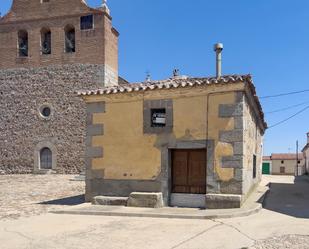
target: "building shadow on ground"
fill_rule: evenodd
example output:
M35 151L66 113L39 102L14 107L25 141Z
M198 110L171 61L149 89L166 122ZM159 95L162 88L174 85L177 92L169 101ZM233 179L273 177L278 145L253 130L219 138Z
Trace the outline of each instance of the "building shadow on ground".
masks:
M78 205L84 203L85 203L85 196L83 195L80 195L76 196L69 197L58 199L47 201L41 202L37 204L46 205L64 205L71 206Z
M264 209L265 209L280 213L298 218L309 218L309 176L301 176L299 177L295 177L294 183L270 183L270 190L265 200L264 205Z

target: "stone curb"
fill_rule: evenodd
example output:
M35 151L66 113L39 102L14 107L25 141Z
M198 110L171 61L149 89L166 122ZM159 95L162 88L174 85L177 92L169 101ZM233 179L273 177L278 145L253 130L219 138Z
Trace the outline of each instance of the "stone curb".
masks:
M254 201L254 203L248 207L248 203L244 204L243 208L238 209L234 209L229 212L225 210L209 210L210 214L186 214L160 212L145 212L145 209L141 209L141 212L136 209L133 211L135 212L123 210L118 211L104 210L90 210L85 207L76 206L76 207L64 210L56 211L51 211L50 213L58 214L81 215L88 215L107 216L130 217L135 217L158 218L181 219L223 219L239 217L243 217L255 214L262 210L266 199L266 197L269 192L269 187L266 187L257 193L255 193L258 197L260 193L260 199ZM95 207L99 209L101 207L97 206ZM153 208L148 210L154 210ZM107 207L112 207L111 205ZM159 211L160 209L155 210ZM259 203L255 201L261 202Z
M201 215L179 214L152 213L147 213L139 212L141 213L124 212L102 211L86 210L82 210L52 211L50 213L58 214L81 215L86 215L107 216L130 217L135 217L154 218L158 218L181 219L222 219L239 217L243 217L258 213L262 208L262 204L257 204L254 208L242 211L237 210L235 213L217 214Z

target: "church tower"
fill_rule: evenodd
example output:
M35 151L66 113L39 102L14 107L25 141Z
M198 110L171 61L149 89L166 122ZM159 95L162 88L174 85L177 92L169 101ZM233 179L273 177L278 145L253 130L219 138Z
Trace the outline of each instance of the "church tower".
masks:
M97 65L97 70L93 76L93 80L105 86L117 85L118 81L118 33L112 26L112 20L105 0L101 7L96 9L88 7L84 0L14 0L11 9L5 16L0 19L0 68L33 68L44 67L52 65L73 64L86 64Z
M92 8L87 5L85 0L13 0L12 6L9 12L0 19L0 155L0 173L23 173L38 172L77 173L83 170L84 163L87 158L85 148L86 133L93 132L99 133L104 131L98 130L87 131L85 119L87 115L84 104L76 95L77 90L118 86L118 33L112 25L112 19L105 0L99 8Z

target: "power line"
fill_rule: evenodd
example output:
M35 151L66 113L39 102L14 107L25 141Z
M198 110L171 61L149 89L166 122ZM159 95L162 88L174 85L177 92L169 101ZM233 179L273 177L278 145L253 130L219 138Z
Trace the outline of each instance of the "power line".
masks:
M285 111L296 107L301 106L305 104L309 103L309 101L305 101L307 102L304 102L294 105L279 109L267 112L265 112L265 114L269 114L276 113L283 111Z
M309 109L309 105L307 106L298 112L291 116L277 123L276 123L273 125L267 128L269 129L273 128L289 120L298 115L302 113L308 109Z
M263 96L259 98L262 99L272 98L285 96L297 94L307 92L309 92L309 89L306 89L304 90L292 92L284 93L273 95Z

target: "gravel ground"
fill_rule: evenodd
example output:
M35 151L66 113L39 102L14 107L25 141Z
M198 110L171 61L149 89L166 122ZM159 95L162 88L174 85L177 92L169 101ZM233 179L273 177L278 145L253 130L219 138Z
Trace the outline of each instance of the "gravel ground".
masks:
M70 181L76 176L72 175L0 175L0 220L15 219L22 217L28 217L42 214L52 210L62 209L70 205L81 204L84 200L84 188L85 186L83 181Z
M287 236L275 237L271 238L261 241L257 242L252 248L253 249L308 249L309 247L309 236L293 235L285 235Z

